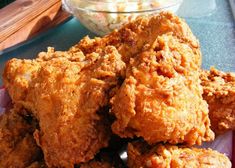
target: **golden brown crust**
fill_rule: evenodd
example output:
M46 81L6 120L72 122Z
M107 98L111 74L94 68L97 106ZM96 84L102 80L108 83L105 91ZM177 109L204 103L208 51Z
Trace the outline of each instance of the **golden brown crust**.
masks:
M164 145L160 144L153 147L150 147L144 143L136 142L128 145L128 167L131 168L200 168L231 168L231 163L229 159L225 155L213 150L209 149L205 149L189 148L181 147L170 145Z
M71 47L70 51L83 51L85 54L94 52L95 51L101 50L106 46L110 45L115 46L125 62L129 62L129 58L133 57L140 52L144 50L145 46L152 45L155 41L157 37L166 34L171 34L176 37L182 42L188 44L192 49L195 54L199 56L195 61L196 64L201 65L201 59L199 47L199 42L192 33L188 25L183 20L169 12L161 12L161 13L152 17L140 18L124 26L119 30L112 33L102 38L91 39L88 37L86 37L80 41L77 45Z
M80 52L76 53L66 52L55 52L51 49L46 53L40 53L39 58L32 60L20 60L14 59L8 62L4 74L4 79L5 85L9 91L10 95L15 103L19 103L32 111L39 121L40 130L35 132L34 136L37 141L38 145L42 148L46 163L50 167L72 167L76 164L87 161L93 158L96 153L102 148L108 145L110 130L110 126L106 117L102 117L109 112L101 110L109 103L109 92L118 85L119 78L125 65L122 61L120 56L115 48L109 46L99 53L88 54L85 56ZM26 88L23 94L15 97L16 89L21 88ZM30 64L36 64L38 68L34 68L30 69ZM24 69L25 65L30 70Z
M112 131L122 137L143 137L148 143L167 142L175 144L180 143L187 143L188 145L201 144L202 141L208 141L212 140L214 136L210 128L210 122L208 116L208 107L206 103L202 98L202 87L200 86L199 73L199 66L195 63L195 59L200 56L194 54L191 48L186 44L181 42L175 36L169 35L165 35L161 36L158 36L153 46L151 46L144 52L131 59L129 67L127 65L126 77L121 87L111 101L112 107L112 112L117 118L112 126Z
M226 73L218 70L212 67L210 71L202 71L201 76L201 84L203 87L203 97L207 102L209 106L209 116L211 121L212 129L216 134L221 134L229 130L235 130L235 74L231 73Z
M32 134L35 129L36 129L33 123L30 123L34 121L28 121L23 117L24 116L17 113L21 113L25 110L19 107L15 107L15 108L9 111L4 113L0 118L0 167L2 167L23 168L28 166L33 162L41 158L41 151L38 146L37 146Z

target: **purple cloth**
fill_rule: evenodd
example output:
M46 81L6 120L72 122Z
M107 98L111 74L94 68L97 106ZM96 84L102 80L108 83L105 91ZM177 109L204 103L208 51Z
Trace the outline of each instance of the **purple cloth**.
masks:
M1 90L0 88L0 115L2 115L7 107L11 104L11 100L7 92L3 87Z
M9 104L11 100L6 90L3 88L4 89L0 89L0 107L5 107Z
M224 154L230 158L230 160L232 159L233 143L233 133L234 132L230 131L224 134L217 137L216 138L213 142L204 142L202 146L200 147L203 148L210 148L218 151L219 152Z

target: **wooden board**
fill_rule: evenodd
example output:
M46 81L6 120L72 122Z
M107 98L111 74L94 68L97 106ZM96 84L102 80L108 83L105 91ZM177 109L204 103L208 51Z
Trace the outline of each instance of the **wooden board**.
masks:
M61 0L18 0L0 10L0 50L7 48L14 45L31 38L37 34L50 28L51 27L55 26L64 21L69 17L69 14L65 12L61 9Z

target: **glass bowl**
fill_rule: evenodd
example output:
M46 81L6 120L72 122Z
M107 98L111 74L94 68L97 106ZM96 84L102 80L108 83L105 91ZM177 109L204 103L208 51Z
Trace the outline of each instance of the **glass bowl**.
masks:
M96 34L102 36L107 34L111 32L115 29L119 29L122 25L135 19L140 16L146 16L153 15L162 11L170 11L174 13L178 10L183 0L62 0L63 8L72 14L79 19L82 24L91 31Z

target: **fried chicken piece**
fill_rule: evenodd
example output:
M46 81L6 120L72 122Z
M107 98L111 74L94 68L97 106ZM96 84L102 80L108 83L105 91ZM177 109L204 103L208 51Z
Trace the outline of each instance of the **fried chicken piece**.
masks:
M206 103L201 100L201 86L197 85L199 81L197 72L201 64L201 54L199 44L186 23L181 19L168 12L163 12L158 15L148 18L140 18L126 25L122 28L102 38L89 39L88 37L84 38L81 42L70 49L70 51L82 51L85 53L90 53L101 50L107 45L112 45L116 47L125 63L129 64L130 58L134 58L139 54L150 49L155 43L157 38L163 35L168 35L173 37L181 46L185 52L185 53L174 51L176 47L172 44L169 56L174 54L175 62L174 66L170 61L162 69L167 72L159 72L165 74L168 79L167 73L171 71L173 65L177 70L176 73L184 70L186 75L188 72L187 67L190 68L197 73L185 78L185 84L189 86L184 88L184 80L180 81L181 77L176 76L175 84L170 84L174 80L169 80L169 85L177 86L179 83L182 89L179 92L182 96L173 95L167 100L172 101L174 105L170 105L169 112L173 106L173 112L179 110L178 115L175 120L173 117L173 113L166 114L166 116L158 117L160 121L157 120L158 112L154 113L138 113L135 118L139 119L131 119L138 103L134 102L135 92L136 90L132 86L137 85L132 78L127 77L121 90L116 97L112 100L114 105L113 112L120 121L117 121L113 126L113 131L123 137L143 136L148 142L153 143L160 141L170 141L173 143L183 142L185 141L190 144L196 143L200 144L202 140L209 140L213 139L212 133L209 129L208 112ZM155 97L152 96L151 100L144 100L146 110L153 107L154 105L158 106L158 111L162 108L161 102L164 98L156 100L160 102L151 104L151 101L155 101ZM144 96L148 91L151 95L151 86L144 91L140 91L138 95L145 98L135 99L140 102L149 96ZM187 80L191 81L195 80L196 85L192 84L192 87L196 87L191 95L190 90L190 84L187 84ZM167 97L169 92L163 90L161 94ZM188 110L183 117L179 116L182 112ZM149 76L149 72L145 72L144 75ZM175 101L174 97L178 98L178 102L174 102ZM168 114L169 119L164 121L164 120ZM157 124L157 126L153 126L149 123ZM192 59L188 63L187 58ZM139 120L138 123L131 120ZM158 129L155 128L160 125L162 126ZM183 105L180 107L174 107L174 106ZM175 90L174 94L179 94ZM169 105L164 102L165 106ZM187 118L185 115L190 114ZM192 99L196 102L191 102ZM179 68L183 66L182 70ZM191 101L189 103L184 101ZM181 121L179 124L176 122ZM191 80L191 76L194 76ZM161 125L163 121L165 123ZM165 112L162 113L164 116ZM185 65L189 63L190 65ZM144 85L148 82L142 84Z
M199 78L199 66L194 62L196 56L190 47L176 37L169 34L169 35L158 36L156 40L152 46L144 52L131 59L129 66L127 66L126 77L121 87L111 101L112 107L111 111L116 117L116 119L112 126L112 131L122 137L143 137L147 142L151 144L163 141L174 144L181 143L185 143L189 145L199 144L200 145L202 141L209 141L213 139L214 135L210 128L210 123L208 115L208 108L207 104L202 98L202 89Z
M123 60L127 63L129 62L129 58L133 57L137 54L144 50L145 47L153 44L158 36L165 34L171 34L177 38L182 42L186 43L191 48L195 55L194 60L196 65L201 65L201 54L199 48L199 42L192 33L188 25L183 20L169 12L161 12L161 13L151 17L143 17L131 22L120 29L102 38L91 39L88 37L86 37L80 41L77 45L71 47L70 51L82 51L86 54L91 53L98 50L103 50L107 45L111 45L116 47L118 51L121 55Z
M28 116L23 116L23 114L18 114L21 113L25 113L24 109L23 109L19 107L15 107L15 108L9 111L4 113L0 118L0 167L23 168L27 167L28 166L33 162L40 158L41 156L41 151L39 147L37 146L35 141L33 137L33 132L36 128L33 120Z
M80 62L78 65L78 70L80 67L80 69L85 66L85 62L81 62L84 61L85 57L82 52L68 52L54 51L54 48L50 47L48 47L48 49L47 53L43 52L39 53L37 58L32 60L22 59L23 60L17 59L12 59L7 62L5 68L5 72L3 75L3 81L5 84L13 102L15 102L21 104L20 101L25 100L26 98L29 86L32 81L37 78L38 72L43 65L46 64L54 59L62 60L60 61L67 60L73 62Z
M235 74L231 73L226 73L218 70L212 67L210 71L202 71L201 76L201 84L203 87L203 97L207 102L209 105L209 116L211 121L212 129L216 134L221 134L229 130L235 130Z
M68 168L81 163L86 162L93 158L96 153L102 148L107 146L111 132L109 122L105 115L109 112L103 108L109 104L109 93L118 86L120 76L125 65L117 51L114 47L108 46L100 52L84 55L80 52L55 52L50 48L48 53L41 53L37 59L33 60L22 60L14 59L9 61L6 66L3 77L5 86L9 91L9 93L15 103L22 104L25 108L30 109L39 121L40 130L37 130L34 134L38 144L42 148L47 166L50 167L64 167ZM24 92L17 93L22 87Z
M229 159L225 155L213 150L209 149L188 148L184 147L180 147L172 145L167 145L159 144L151 147L142 142L135 142L128 145L128 167L131 168L223 168L231 168L231 163Z

